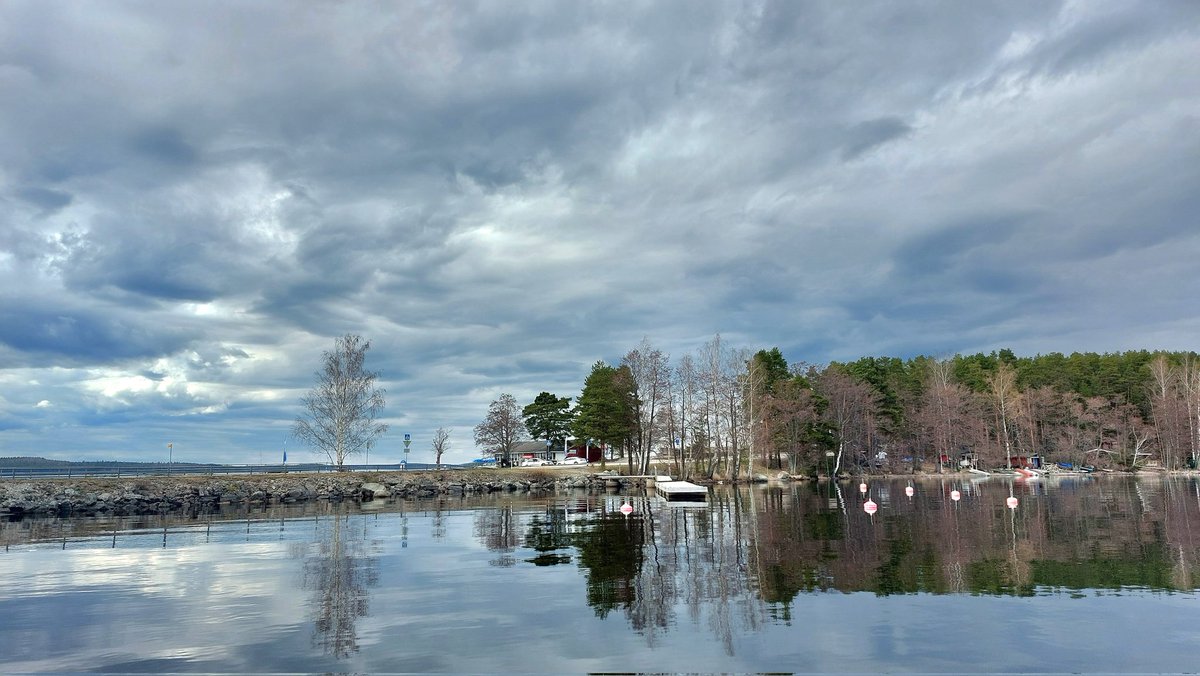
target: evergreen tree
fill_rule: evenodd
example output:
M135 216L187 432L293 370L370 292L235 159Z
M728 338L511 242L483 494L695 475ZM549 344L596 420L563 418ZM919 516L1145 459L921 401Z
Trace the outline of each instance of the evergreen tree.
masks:
M543 439L549 442L561 442L569 437L573 415L570 409L571 397L560 397L545 391L539 393L533 402L523 408L522 415L526 428L533 439Z
M612 446L623 447L630 439L635 427L633 417L634 388L632 375L626 367L615 368L599 360L593 366L578 401L572 429L578 438L589 439Z

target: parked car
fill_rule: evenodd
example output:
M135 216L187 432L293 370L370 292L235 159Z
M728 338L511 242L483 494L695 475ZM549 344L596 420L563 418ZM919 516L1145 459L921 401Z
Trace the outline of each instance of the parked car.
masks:
M584 465L588 464L586 459L578 456L569 456L564 459L560 464L567 465Z
M543 459L537 458L531 458L523 460L520 464L520 466L525 467L533 467L546 466L552 464L548 461Z

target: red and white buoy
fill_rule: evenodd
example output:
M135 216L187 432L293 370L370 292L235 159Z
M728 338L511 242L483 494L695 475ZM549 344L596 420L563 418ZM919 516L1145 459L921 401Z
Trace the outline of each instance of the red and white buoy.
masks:
M952 490L950 493L951 500L958 502L961 498L961 494L960 491L956 490Z
M910 485L911 486L906 486L905 491L906 496L910 498L913 497L913 496L915 492L914 487Z
M1006 500L1006 506L1010 509L1016 509L1019 503L1017 498L1013 496L1009 496Z
M869 515L873 515L877 512L878 508L877 504L873 500L868 499L863 506L864 511Z
M634 510L631 504L626 500L619 509L621 513L627 516L631 514Z
M866 493L868 489L867 484L864 482L859 484L859 491L864 494Z

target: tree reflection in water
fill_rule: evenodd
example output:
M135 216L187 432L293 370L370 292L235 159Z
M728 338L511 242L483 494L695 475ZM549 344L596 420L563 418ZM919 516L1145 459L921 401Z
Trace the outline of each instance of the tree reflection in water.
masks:
M629 516L605 511L591 516L573 538L579 553L580 564L587 572L587 601L601 618L620 608L633 629L645 636L649 644L655 645L657 636L677 623L676 613L684 612L692 623L706 622L729 654L733 654L733 636L740 630L752 631L761 622L765 610L752 591L753 576L749 574L751 538L746 538L741 518L752 514L738 504L745 496L740 493L715 494L713 505L701 509L666 507L647 499L635 501L635 513Z
M919 483L914 498L903 498L903 484L878 483L870 496L882 506L874 517L861 511L866 497L853 494L845 504L828 496L829 487L807 484L716 490L704 506L680 508L649 498L634 499L634 515L621 515L610 497L583 508L560 504L518 526L511 508L479 513L476 532L490 549L502 554L495 565L515 565L518 559L541 566L575 562L586 574L586 601L600 618L618 611L652 646L660 634L682 621L707 627L731 655L735 636L752 632L764 622L792 623L794 606L806 595L823 593L1029 595L1140 588L1152 591L1192 590L1200 553L1200 488L1194 479L1161 481L1156 478L1045 485L1019 483L1011 487L1021 498L1020 508L1011 511L1003 504L1011 485L1000 478L979 484L941 479ZM963 493L961 502L949 499L953 488ZM534 552L528 559L518 555L521 548Z
M377 544L369 540L370 516L334 513L322 518L313 518L317 540L313 545L303 546L298 553L304 557L304 588L314 592L310 605L314 626L314 644L319 644L327 655L342 659L358 651L357 620L368 615L369 605L368 589L378 583L378 561L373 555Z
M512 504L503 504L491 509L475 511L474 534L490 552L496 553L496 558L489 560L489 565L505 568L515 566L516 560L513 554L521 542L522 536Z

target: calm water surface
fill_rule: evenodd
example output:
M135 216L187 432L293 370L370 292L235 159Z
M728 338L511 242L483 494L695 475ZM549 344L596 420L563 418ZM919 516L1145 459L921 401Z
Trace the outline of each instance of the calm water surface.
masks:
M1016 483L994 478L982 482L918 481L908 499L903 481L872 483L868 496L881 507L873 517L864 513L857 485L804 485L716 491L703 507L679 507L639 495L499 496L337 506L313 505L184 517L25 520L0 524L0 671L221 672L412 672L765 671L834 672L1193 672L1200 663L1200 487L1195 479L1086 479ZM626 518L618 509L627 497L636 510ZM1010 493L1021 501L1014 511L1004 507Z

